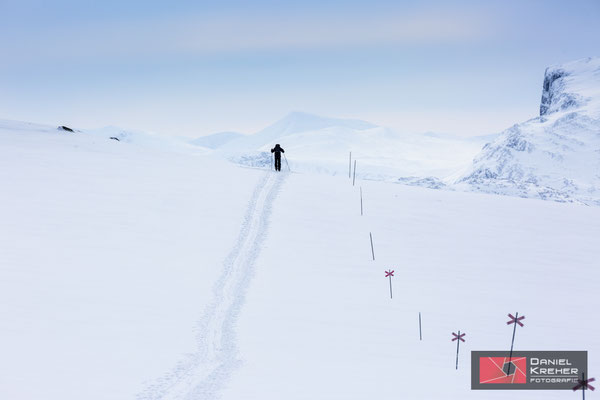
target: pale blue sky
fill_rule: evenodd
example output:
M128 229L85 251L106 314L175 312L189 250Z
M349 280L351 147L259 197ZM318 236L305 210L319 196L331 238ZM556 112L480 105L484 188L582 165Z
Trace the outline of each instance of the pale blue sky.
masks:
M254 132L291 111L304 111L328 116L359 118L405 131L417 132L432 131L468 135L493 133L537 114L545 66L588 56L600 56L600 1L330 1L182 1L82 1L0 0L0 118L85 127L112 125L192 137L225 130Z

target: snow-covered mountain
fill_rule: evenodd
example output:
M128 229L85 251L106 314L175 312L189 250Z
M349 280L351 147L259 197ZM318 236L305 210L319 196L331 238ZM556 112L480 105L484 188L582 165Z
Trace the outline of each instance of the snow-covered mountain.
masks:
M545 69L545 73L539 117L513 126L503 132L494 142L487 144L474 160L471 168L457 180L458 186L485 192L590 204L600 205L600 58L587 58Z
M222 145L223 149L234 150L261 149L273 145L275 141L283 141L302 133L319 131L331 128L350 131L363 131L369 129L376 128L376 125L360 120L331 118L319 116L302 112L291 112L285 117L271 125L254 134L245 136Z
M349 166L349 153L352 152L352 158L357 161L357 177L369 179L397 181L402 176L405 182L413 182L415 177L421 178L430 177L436 180L444 179L467 168L473 157L490 138L482 137L468 139L446 135L428 133L422 134L402 133L364 121L353 119L329 118L301 112L292 112L277 122L254 134L234 137L221 143L222 134L217 134L195 140L192 143L218 149L215 153L239 164L268 168L271 162L270 148L276 143L280 143L285 150L291 169L301 172L316 172L334 175L347 175ZM212 142L220 145L211 146Z

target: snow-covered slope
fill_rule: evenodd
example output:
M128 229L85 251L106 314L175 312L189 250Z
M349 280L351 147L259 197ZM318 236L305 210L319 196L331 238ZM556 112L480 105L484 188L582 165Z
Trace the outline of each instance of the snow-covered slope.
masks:
M163 150L150 141L117 142L101 134L71 133L49 126L0 120L0 343L0 398L17 400L134 399L145 387L144 383L160 376L194 345L194 331L198 316L211 300L211 290L222 271L223 260L235 242L246 207L262 172L236 166L173 149L167 140Z
M238 139L244 136L243 134L236 132L231 132L220 132L210 135L198 138L191 141L192 144L212 149L215 149L221 147L227 143L236 139Z
M162 135L155 133L121 128L113 126L107 126L102 128L88 129L72 127L67 127L73 132L62 129L58 126L45 125L19 121L0 119L0 135L11 135L18 132L23 132L23 137L32 137L31 133L45 133L51 135L59 134L66 137L70 136L77 137L74 141L85 140L85 137L93 139L97 141L111 141L120 142L125 145L131 145L136 148L149 149L157 150L162 152L166 151L201 154L209 152L208 150L191 144L185 139L170 135Z
M514 344L517 350L589 350L591 371L598 371L600 346L598 319L589 316L598 307L600 208L471 193L437 191L382 182L361 181L364 213L361 217L359 191L346 176L277 173L266 170L243 168L205 155L115 141L95 134L70 134L52 127L4 122L0 134L0 349L0 398L19 400L262 399L515 399L515 392L471 392L469 350L509 350L511 329L505 325L505 314L516 311L528 317ZM450 333L459 329L467 334L458 371L454 367L455 348ZM527 399L563 399L569 392L527 392ZM395 269L392 300L383 270ZM423 315L423 341L418 336L418 311ZM376 260L372 261L369 233L373 235Z
M456 191L435 190L362 180L364 214L361 218L359 190L347 178L293 173L288 179L274 206L269 241L257 262L258 267L239 320L239 345L244 364L223 390L223 399L336 399L511 400L564 399L574 395L565 391L470 391L470 350L509 350L512 330L506 324L508 311L526 316L525 327L516 334L515 350L589 350L590 371L600 368L600 326L597 318L588 318L588 310L600 307L600 297L595 294L600 281L597 265L600 249L595 242L600 232L600 208ZM466 343L460 345L459 371L455 370L456 345L450 338L459 329L466 334ZM392 300L384 270L394 270ZM423 340L419 341L418 312L422 312ZM369 233L373 235L375 260L371 256Z
M485 192L600 205L600 58L587 58L546 69L539 117L513 126L505 131L493 142L487 145L474 160L471 168L458 181L458 185Z
M467 167L473 157L489 139L489 137L463 139L446 135L398 133L390 129L359 120L328 118L300 112L293 112L274 124L254 134L234 138L219 146L216 154L238 163L251 166L268 168L271 162L270 148L276 143L280 143L284 149L291 169L298 172L316 172L334 175L348 175L349 152L352 152L353 160L357 160L357 176L368 179L396 181L401 177L433 177L436 181L453 175ZM205 139L201 138L197 144L219 138L210 136Z

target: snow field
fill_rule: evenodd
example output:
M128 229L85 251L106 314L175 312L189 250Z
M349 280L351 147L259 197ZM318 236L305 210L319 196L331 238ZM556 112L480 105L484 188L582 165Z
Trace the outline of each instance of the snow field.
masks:
M52 130L0 131L0 180L2 188L0 199L0 345L2 356L0 360L0 397L14 399L131 399L150 382L163 374L185 354L196 349L194 330L205 306L211 300L211 290L221 271L223 260L235 242L248 200L262 172L235 167L227 163L187 155L154 151L130 144L82 135L69 135Z
M258 268L239 322L240 351L245 364L222 395L226 399L256 399L260 398L313 399L415 398L432 399L465 398L487 399L564 398L569 392L476 392L470 390L470 350L509 350L512 328L506 325L508 312L525 315L525 327L518 329L515 350L589 350L590 371L597 370L599 343L596 320L588 314L600 304L596 291L600 282L596 268L600 251L594 241L600 233L599 211L595 208L480 194L439 191L378 182L357 181L356 188L346 179L292 173L274 207L269 240L257 262ZM459 371L454 370L456 343L451 341L451 332L466 332L466 343L461 343ZM388 268L396 271L393 281L394 298L390 301L388 281L383 274ZM418 311L423 313L423 342L418 341ZM359 185L363 186L365 217L360 217ZM372 262L368 231L373 231L376 260Z
M39 126L0 126L0 180L3 190L0 200L0 350L1 397L16 399L197 399L344 399L387 398L563 399L572 392L474 392L470 390L470 350L509 350L512 327L506 325L508 312L526 316L524 328L518 328L514 350L589 350L590 374L597 372L600 343L594 310L598 309L600 208L491 195L434 190L358 179L354 188L346 176L275 172L245 168L183 150L167 152L133 142L117 142L92 134L67 134ZM450 333L466 332L458 372L454 368L456 344ZM394 299L389 299L387 269L394 269ZM423 342L418 337L418 311L423 315ZM360 216L359 187L363 188L365 216ZM373 232L376 261L372 260L368 233Z

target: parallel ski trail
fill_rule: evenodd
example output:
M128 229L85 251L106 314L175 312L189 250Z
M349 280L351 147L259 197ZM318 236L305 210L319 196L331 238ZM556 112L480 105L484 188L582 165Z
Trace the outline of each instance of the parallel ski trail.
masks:
M213 299L199 323L197 338L198 347L195 353L189 355L170 372L150 386L143 392L137 396L138 400L177 399L189 400L198 399L216 399L220 390L235 368L239 366L234 325L245 298L245 294L254 271L254 265L266 236L272 205L286 173L266 173L257 185L248 206L236 244L224 262L223 271L213 290Z

